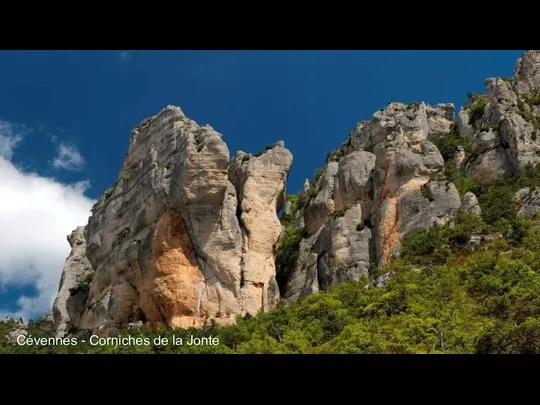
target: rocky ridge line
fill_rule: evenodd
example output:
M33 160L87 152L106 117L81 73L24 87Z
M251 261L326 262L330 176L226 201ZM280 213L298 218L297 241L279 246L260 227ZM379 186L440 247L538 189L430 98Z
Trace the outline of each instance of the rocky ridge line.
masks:
M476 194L465 189L460 196L456 182L461 190L474 183L481 187L486 187L526 166L540 162L540 51L528 51L517 61L513 78L490 78L486 80L487 94L471 94L456 118L454 105L446 103L431 106L424 103L391 103L375 113L371 119L358 122L343 145L329 153L324 167L318 171L312 181L307 180L300 194L289 199L283 223L282 241L286 246L287 258L278 256L278 277L284 299L294 301L346 280L353 280L387 264L392 256L398 254L403 239L415 232L432 226L451 222L458 209L479 215L481 211ZM523 193L520 211L530 215L538 208L536 194Z

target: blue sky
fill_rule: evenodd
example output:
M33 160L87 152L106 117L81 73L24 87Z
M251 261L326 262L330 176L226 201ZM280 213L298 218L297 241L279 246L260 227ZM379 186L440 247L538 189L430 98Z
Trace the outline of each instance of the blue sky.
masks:
M17 169L22 176L32 172L54 184L69 185L79 181L80 196L71 195L56 208L51 193L31 194L50 202L45 210L36 202L17 215L24 219L29 211L46 213L52 222L48 225L36 223L20 230L21 240L15 240L5 221L16 214L0 213L0 233L10 237L13 252L24 252L25 236L55 226L56 233L42 239L32 237L36 244L53 239L55 257L46 271L41 269L40 258L25 263L12 257L3 260L0 245L0 313L35 315L43 311L60 276L61 264L70 250L65 237L71 230L71 221L86 221L86 206L115 180L127 147L130 131L143 119L156 113L169 104L180 106L186 115L200 124L209 124L222 133L233 156L238 149L254 153L281 139L295 156L288 187L290 193L298 192L305 178L323 165L327 153L342 143L356 122L370 117L375 111L392 101L452 102L459 109L468 92L483 92L486 77L513 75L514 64L523 51L79 51L2 51L0 55L0 128L9 129L11 139L21 134L11 146L8 160L13 180ZM2 200L10 193L26 193L16 185L2 188L4 178L0 177ZM32 304L17 300L24 294L36 295ZM56 192L63 196L63 189L55 188ZM74 213L66 219L66 211Z

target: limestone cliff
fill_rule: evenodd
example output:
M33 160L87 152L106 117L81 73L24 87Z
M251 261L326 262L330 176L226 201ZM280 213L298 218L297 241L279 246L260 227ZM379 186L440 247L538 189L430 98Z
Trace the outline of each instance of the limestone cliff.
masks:
M131 322L141 321L152 326L201 327L213 320L219 323L233 323L237 314L252 314L275 307L279 296L275 276L274 254L281 229L277 214L283 206L285 185L292 162L292 155L281 141L257 157L240 153L230 160L229 151L221 135L209 126L201 126L186 117L178 107L168 106L155 116L145 120L132 132L128 151L115 184L100 197L84 230L85 255L95 274L82 312L72 326L108 334ZM60 290L56 305L61 322L74 318L64 315L68 300L64 285ZM64 269L64 278L74 277L75 270L69 260ZM72 249L82 249L84 245L77 245Z
M436 180L443 170L444 160L434 143L451 130L453 125L454 107L450 104L431 106L421 103L406 104L400 103L390 103L387 107L375 113L370 121L363 121L357 124L344 144L329 155L326 164L313 183L313 187L301 203L305 225L297 259L292 270L283 283L285 299L294 300L343 281L356 279L361 275L367 275L371 266L384 266L391 255L399 250L400 243L405 235L433 224L447 222L461 203L457 190L451 182Z

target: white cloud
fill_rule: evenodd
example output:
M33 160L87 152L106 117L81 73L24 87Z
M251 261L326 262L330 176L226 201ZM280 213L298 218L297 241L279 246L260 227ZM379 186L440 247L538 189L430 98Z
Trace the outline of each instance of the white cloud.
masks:
M40 316L50 311L57 292L64 262L71 250L66 238L76 226L86 224L94 201L84 195L89 185L88 181L79 182L74 184L63 184L54 179L43 177L36 173L26 172L16 166L9 160L13 154L13 148L21 136L9 124L3 123L6 135L1 135L7 139L2 140L3 152L0 161L0 290L31 285L37 290L37 297L20 296L17 302L19 309L12 313L0 307L0 315L21 316L26 320Z
M67 145L63 143L59 145L57 155L53 162L53 166L58 169L61 168L68 170L77 170L81 168L84 164L85 160L75 146Z
M21 125L16 126L6 122L0 120L0 157L4 157L6 159L11 160L15 148L20 141L22 141L24 136L31 132L25 127Z

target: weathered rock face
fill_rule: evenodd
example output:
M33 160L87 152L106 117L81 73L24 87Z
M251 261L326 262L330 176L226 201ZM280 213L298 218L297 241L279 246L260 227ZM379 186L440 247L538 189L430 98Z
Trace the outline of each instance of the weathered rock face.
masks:
M540 51L527 51L517 62L513 79L490 78L486 80L487 94L483 95L474 95L459 115L460 136L472 138L473 155L466 168L466 173L482 184L490 184L502 176L513 173L517 168L523 167L528 163L540 163Z
M282 228L276 213L282 209L285 201L284 194L287 174L292 162L292 156L281 141L275 147L258 157L252 157L246 160L245 155L241 153L237 155L230 172L230 177L236 188L238 200L239 224L241 228L243 237L242 250L240 264L240 277L238 281L238 286L243 313L254 315L260 310L268 310L274 307L279 299L279 292L275 276L275 253Z
M479 202L475 194L471 192L467 192L463 197L461 205L461 210L467 213L469 213L479 215L481 214L481 208L479 204Z
M515 89L517 94L528 94L536 92L540 89L540 51L536 50L530 50L517 60L514 78Z
M295 267L288 279L284 293L284 298L294 300L304 297L309 294L324 290L341 282L355 280L361 275L368 273L369 267L375 256L374 242L371 228L364 225L361 205L355 203L352 207L332 218L312 235L301 240L298 259Z
M536 215L540 212L540 190L531 191L528 187L520 190L515 194L514 199L517 204L517 212L521 215L527 217L532 217Z
M129 149L116 182L99 200L85 229L85 239L89 242L84 253L95 272L79 327L111 334L118 326L141 321L153 326L200 327L212 320L222 323L233 323L237 314L255 315L258 311L274 308L279 298L275 276L274 253L282 228L276 213L283 207L285 185L292 162L292 155L281 142L257 157L239 152L231 163L228 149L220 134L208 126L200 126L186 117L179 108L168 106L157 115L143 121L131 134Z
M375 230L378 262L384 263L406 233L426 226L440 219L444 219L460 202L453 184L440 184L432 180L443 170L444 160L436 147L429 139L436 140L442 136L440 127L449 132L453 124L453 105L444 104L434 107L427 106L423 103L407 105L399 103L393 103L375 114L371 126L376 129L367 137L375 143L374 150L376 157L372 180L374 190L372 207L373 223ZM384 129L385 138L379 136L381 124ZM434 121L437 122L437 132L430 123Z
M379 288L383 287L392 277L396 273L392 272L388 272L376 278L364 287L365 291L366 290L372 287Z
M45 332L53 332L57 330L57 325L54 318L54 313L50 312L39 319L39 329Z
M437 223L442 224L449 220L461 203L458 193L454 185L447 181L433 181L443 170L444 160L435 145L426 139L422 139L419 134L429 135L428 128L406 133L401 127L396 127L387 139L378 145L376 166L373 178L375 188L373 218L377 253L377 262L379 266L386 265L390 257L400 248L402 239L410 233L423 229ZM419 107L419 113L426 108Z
M327 163L315 184L315 195L303 209L305 225L297 260L284 288L284 297L289 300L296 300L308 294L324 290L342 281L358 279L359 275L367 275L371 265L385 265L390 256L398 251L403 237L412 232L423 229L435 223L443 223L449 220L461 203L457 190L451 182L432 180L443 171L444 161L437 148L430 140L436 141L450 131L454 121L452 104L442 104L434 107L418 104L391 103L386 108L375 113L371 121L363 121L357 124L342 147L330 154Z
M205 289L205 279L189 237L184 221L181 216L172 211L167 211L159 217L152 239L151 247L143 263L136 262L132 264L136 272L137 288L140 299L140 308L144 314L145 318L150 319L159 326L173 325L179 327L201 327L206 319L206 300L203 300ZM133 302L127 302L123 305L133 305Z
M81 317L85 310L85 305L88 295L89 284L94 273L92 266L86 257L86 241L84 235L84 227L77 227L67 238L71 248L71 252L65 263L60 282L58 293L53 304L53 315L56 326L56 332L58 337L62 337L66 336L71 327L76 328L80 326Z

